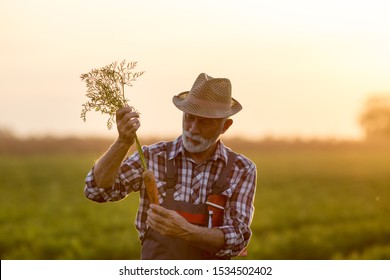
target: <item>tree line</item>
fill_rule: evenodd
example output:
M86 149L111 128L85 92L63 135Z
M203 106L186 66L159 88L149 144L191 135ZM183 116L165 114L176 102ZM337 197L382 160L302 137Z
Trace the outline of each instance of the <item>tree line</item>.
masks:
M390 93L384 93L369 96L363 105L363 109L358 117L359 124L364 133L365 137L362 141L355 141L328 139L329 140L303 140L299 138L289 139L283 139L271 137L265 137L261 139L252 140L244 139L228 139L224 140L229 146L240 151L262 151L292 149L309 148L322 149L332 147L342 148L371 143L390 143ZM19 138L13 134L12 130L0 127L0 154L58 153L81 152L102 153L112 143L113 139L94 137L85 138L71 137L63 137L59 138L50 136L40 137ZM149 138L142 141L145 145L159 141L172 139L159 139Z

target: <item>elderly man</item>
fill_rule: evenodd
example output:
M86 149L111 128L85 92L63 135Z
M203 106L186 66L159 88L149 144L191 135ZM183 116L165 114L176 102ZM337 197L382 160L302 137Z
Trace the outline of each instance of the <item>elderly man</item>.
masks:
M220 135L226 132L234 122L230 117L242 109L240 103L231 96L231 82L225 78L214 78L202 73L197 78L190 91L183 92L173 97L173 104L183 112L182 135L173 141L156 143L142 148L148 165L156 178L160 204L150 204L142 178L143 170L138 152L126 158L127 152L134 142L136 130L140 127L139 115L130 108L119 109L116 116L118 137L109 149L95 164L86 177L85 193L86 197L96 202L117 201L124 198L132 192L140 191L140 203L135 223L142 245L141 259L229 259L242 253L248 244L251 236L250 226L254 211L253 204L256 186L256 168L253 162L242 155L235 153L224 145L219 139Z

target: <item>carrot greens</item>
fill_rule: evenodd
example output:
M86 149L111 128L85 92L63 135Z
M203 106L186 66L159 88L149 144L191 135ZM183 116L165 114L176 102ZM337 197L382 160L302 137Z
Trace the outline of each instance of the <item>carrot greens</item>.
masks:
M90 99L82 105L81 117L85 122L87 112L94 111L109 115L109 119L107 121L107 128L110 129L115 121L116 111L124 107L130 107L135 110L133 106L129 106L128 101L125 96L125 86L133 87L133 82L139 77L144 74L144 71L136 72L132 72L137 65L137 62L127 62L124 59L121 63L114 62L99 69L92 69L91 71L80 76L81 80L86 82L87 91L86 96ZM136 134L135 138L137 149L141 159L142 165L145 170L147 169L146 163L138 137Z

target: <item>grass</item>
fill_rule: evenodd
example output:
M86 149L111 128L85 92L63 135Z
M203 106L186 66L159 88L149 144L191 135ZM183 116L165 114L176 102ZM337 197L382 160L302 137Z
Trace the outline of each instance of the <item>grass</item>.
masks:
M390 177L390 161L389 152L371 150L367 151L356 150L343 152L338 150L330 151L318 151L293 151L281 153L269 153L258 157L259 167L259 187L256 200L257 209L253 229L255 238L251 244L251 253L248 257L266 259L390 259L389 251L390 239L390 226L388 222L390 215L390 191L389 187Z
M2 187L0 223L0 236L1 259L119 259L138 258L139 244L137 235L133 227L133 219L137 202L136 195L119 203L99 204L91 202L84 197L83 190L83 181L88 170L93 162L93 157L89 155L45 155L43 156L14 157L12 156L2 157L0 161L0 176L2 183Z
M248 259L390 259L390 149L362 149L358 147L342 149L337 147L329 149L258 149L246 153L258 165L258 183L255 206L256 210L252 226L253 236L248 249ZM98 153L67 153L41 154L23 155L0 155L0 181L2 194L0 198L0 259L139 259L139 240L133 224L138 200L137 193L120 202L100 204L87 200L83 193L83 181Z

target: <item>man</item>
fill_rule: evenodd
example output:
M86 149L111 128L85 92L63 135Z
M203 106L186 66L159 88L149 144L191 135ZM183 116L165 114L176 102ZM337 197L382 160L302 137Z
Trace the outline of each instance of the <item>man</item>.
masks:
M116 116L118 137L109 149L95 164L86 179L85 193L86 197L97 202L116 201L122 199L132 192L140 191L140 203L135 223L142 245L141 259L228 259L238 255L245 250L251 236L250 226L254 211L253 203L256 185L256 167L251 161L242 155L234 153L219 140L220 135L226 132L234 121L230 117L242 109L240 103L231 97L231 82L224 78L214 78L202 73L198 77L190 90L173 97L173 104L183 112L183 133L175 141L158 143L143 148L148 167L154 174L158 188L160 205L150 204L142 179L143 170L138 152L129 157L125 158L129 149L134 142L135 134L140 125L138 114L130 108L119 109Z

